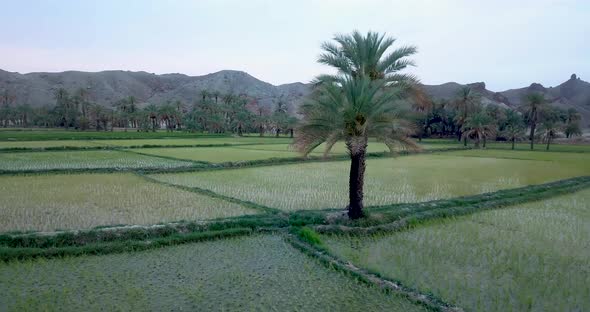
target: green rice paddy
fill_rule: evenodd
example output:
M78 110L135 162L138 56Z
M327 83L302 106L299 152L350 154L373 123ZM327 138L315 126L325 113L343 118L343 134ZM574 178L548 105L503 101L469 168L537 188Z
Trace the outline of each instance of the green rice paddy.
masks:
M323 240L328 249L355 264L380 273L390 278L401 280L404 284L444 298L470 311L585 311L590 309L590 268L588 260L590 256L590 190L585 190L574 194L476 214L458 218L432 222L402 233L366 237L324 236Z
M125 310L172 310L207 311L282 310L305 311L335 310L358 311L374 310L389 311L420 311L424 309L402 298L371 288L340 273L320 266L316 261L295 250L278 236L255 236L219 241L207 242L134 253L6 263L0 263L0 300L3 310L13 311L34 310L70 310L74 311Z
M575 163L481 157L463 157L442 155L422 155L368 160L365 182L365 204L370 205L380 205L396 203L417 202L482 193L540 183L589 174L590 168L579 166ZM348 176L348 161L311 163L220 171L186 173L156 174L151 177L164 182L191 187L198 187L222 194L284 210L294 210L345 207L347 198Z
M320 235L313 231L314 225L332 222L333 211L289 212L329 208L343 209L347 206L349 161L300 162L301 155L290 148L290 138L248 136L244 137L159 132L151 133L51 131L0 131L0 149L29 148L37 151L0 152L0 257L0 311L27 311L194 310L205 311L266 310L321 311L413 311L425 309L395 292L386 293L376 286L386 282L374 276L363 283L345 271L353 265L388 280L399 281L442 308L440 300L469 311L590 311L590 213L590 191L586 178L557 183L559 190L546 196L581 188L577 193L458 217L430 220L396 233L350 236L344 234ZM552 152L524 150L508 151L504 143L488 143L487 150L465 150L454 140L425 139L420 143L424 150L456 148L462 150L393 157L367 158L364 201L366 206L421 202L466 196L590 175L590 147L572 145L552 145ZM318 261L290 244L306 221L307 241L322 247L338 259L330 262ZM547 186L510 192L510 201L519 202L532 199ZM290 165L271 160L262 166L239 168L212 165L230 162L248 167L248 161L291 158ZM181 221L197 221L199 227L156 227L152 225ZM446 202L454 208L480 209L463 198ZM388 152L386 145L370 141L368 153ZM348 152L341 141L335 145L330 155L341 156ZM61 148L101 148L81 151L47 151L43 148ZM490 209L488 197L480 196L476 205ZM429 205L404 205L408 216L417 215L412 207ZM323 155L323 145L309 154L315 157ZM133 225L104 231L95 227ZM371 222L379 222L379 213L371 213ZM73 173L77 170L98 171L102 173ZM58 234L42 233L62 230L69 232ZM335 271L336 262L345 266ZM284 210L279 212L261 206Z
M445 155L492 158L509 159L535 160L542 161L546 161L551 164L563 164L580 169L580 174L587 174L590 169L590 153L571 153L549 152L527 151L485 150L463 150L461 151L454 151L443 154Z
M186 146L209 145L231 145L254 144L289 144L293 139L281 137L280 138L268 137L203 137L201 138L180 138L158 139L129 139L107 140L95 140L94 143L98 144L123 147L142 146L146 145L161 146Z
M59 229L85 229L98 226L128 224L152 224L184 220L201 220L257 213L257 211L218 199L150 182L136 175L116 173L118 174L81 174L59 175L9 176L0 178L0 232L11 231L51 231Z
M0 170L8 171L39 170L72 169L90 169L109 168L113 169L146 168L165 168L186 167L194 165L190 162L165 159L118 151L110 150L95 150L91 151L66 151L44 152L28 152L0 153Z
M170 157L178 159L194 161L202 161L214 163L235 162L268 159L273 158L300 157L300 153L277 150L275 151L251 148L223 147L200 148L196 147L185 148L180 146L179 148L144 148L129 150L135 152L150 155Z

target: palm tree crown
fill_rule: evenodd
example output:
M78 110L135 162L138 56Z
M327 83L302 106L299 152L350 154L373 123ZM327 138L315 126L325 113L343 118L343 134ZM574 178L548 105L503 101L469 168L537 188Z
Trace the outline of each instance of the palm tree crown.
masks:
M496 122L489 115L482 111L482 112L477 113L472 116L467 118L463 124L462 129L464 137L474 137L476 140L475 148L479 148L480 141L484 139L484 148L485 146L485 140L489 137L494 136L496 129Z
M324 154L328 154L335 143L341 140L350 141L350 152L354 154L362 147L368 137L373 137L387 145L392 153L397 146L413 149L419 148L408 136L413 130L411 123L403 119L405 111L396 105L396 100L400 98L401 89L386 87L383 81L372 81L366 77L354 79L347 77L340 77L337 83L328 84L317 90L313 99L303 104L301 108L304 120L298 128L298 135L295 141L295 147L306 155L322 143L326 143ZM361 138L361 140L353 140L353 138ZM358 146L352 142L358 142Z
M400 82L409 80L413 82L414 76L406 74L402 74L399 72L409 66L415 66L414 62L406 58L418 52L415 46L405 46L397 49L386 54L395 42L394 38L386 37L375 32L368 32L365 37L359 31L355 31L351 34L347 35L337 35L333 38L335 42L325 42L321 45L324 52L319 57L318 62L336 68L340 74L349 75L354 78L360 76L366 76L373 80L384 79Z

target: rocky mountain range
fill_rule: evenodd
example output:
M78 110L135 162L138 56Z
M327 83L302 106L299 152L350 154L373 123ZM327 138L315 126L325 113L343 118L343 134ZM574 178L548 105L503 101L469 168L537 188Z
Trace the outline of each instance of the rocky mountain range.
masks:
M22 74L0 70L0 91L11 94L15 103L26 103L35 106L55 104L53 94L59 87L73 92L81 87L87 89L92 101L108 106L123 98L131 95L136 97L140 103L164 103L169 100L180 100L188 104L194 103L200 96L201 90L216 91L223 93L245 94L256 99L259 103L270 108L280 101L286 102L290 113L295 114L300 103L310 91L310 85L298 82L276 86L258 79L242 71L225 70L201 76L189 76L182 74L166 74L160 75L144 72L116 71L89 72L69 71L57 73L34 73ZM531 92L541 92L552 104L566 109L572 107L578 110L582 116L583 126L588 127L590 123L590 84L573 74L567 81L555 87L545 87L535 82L526 87L498 92L489 91L483 82L468 84L482 95L483 105L498 105L504 107L518 107L525 95ZM435 99L453 99L462 85L453 82L439 85L423 85L425 92Z
M565 109L574 108L582 115L582 122L584 127L590 127L590 83L582 80L573 73L569 79L557 86L553 87L545 87L538 83L533 83L527 87L512 89L500 92L494 92L487 89L484 82L479 82L466 84L482 95L482 103L489 106L489 104L515 108L521 105L527 94L535 92L543 94L550 104ZM423 85L425 92L435 99L443 99L450 100L454 98L459 90L463 85L453 82L437 85Z

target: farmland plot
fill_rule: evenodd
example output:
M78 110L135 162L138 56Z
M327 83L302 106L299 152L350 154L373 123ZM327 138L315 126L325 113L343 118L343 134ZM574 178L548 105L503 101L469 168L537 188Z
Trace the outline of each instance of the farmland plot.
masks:
M312 311L329 310L366 311L369 306L371 310L392 311L421 311L421 307L412 304L407 300L367 286L338 272L327 269L290 246L277 236L253 236L172 247L143 252L47 260L43 259L23 262L0 263L0 301L6 310L60 310L67 309L77 311L102 310L186 310L217 311L256 310L285 310Z
M251 144L286 144L290 143L292 139L288 138L252 137L243 137L239 138L231 137L203 137L201 138L180 138L158 139L129 139L107 140L100 140L92 141L97 144L124 147L151 145L156 146L181 146L210 145L222 145L226 144L230 145Z
M133 149L132 151L144 154L169 157L186 160L197 161L202 161L214 163L235 162L257 160L276 158L300 157L300 153L292 152L285 150L267 150L251 148L217 147L203 148L195 147L187 148L181 147L179 148L147 148Z
M0 153L0 170L10 171L66 169L95 169L102 168L125 169L133 168L137 169L142 168L165 168L186 167L194 165L191 162L171 160L118 151L104 150L98 151L86 151L32 152Z
M588 174L590 169L582 169L574 164L529 160L505 159L474 157L457 157L442 155L418 155L405 157L368 160L365 184L365 197L366 205L378 205L409 202L417 202L483 193L533 184L538 184ZM207 189L224 195L231 196L284 210L317 209L325 208L346 207L349 163L345 161L338 162L311 163L220 171L151 175L156 179L174 184Z
M21 176L1 177L0 185L0 231L50 231L58 229L83 229L106 225L127 224L150 224L183 220L200 220L257 213L257 211L217 199L147 181L135 175L119 173L115 174L81 174L59 175Z
M368 237L324 236L324 243L334 253L362 267L379 272L387 277L400 280L405 284L436 295L472 311L590 311L590 268L587 263L590 258L590 189L540 202L533 202L504 209L492 210L454 219L430 222L415 229L400 233Z

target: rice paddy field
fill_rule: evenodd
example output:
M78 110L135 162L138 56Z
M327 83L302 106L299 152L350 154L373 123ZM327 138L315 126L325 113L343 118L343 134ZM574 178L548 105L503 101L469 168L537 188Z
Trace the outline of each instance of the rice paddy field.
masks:
M424 139L420 144L424 152L400 156L387 155L387 146L370 140L365 181L364 202L371 219L364 223L339 219L347 204L349 163L344 142L337 143L327 159L320 159L325 146L316 147L307 161L291 148L292 139L285 137L234 136L157 132L103 132L0 130L0 311L198 310L203 311L416 311L420 310L469 311L590 311L590 166L590 148L585 145L553 145L548 153L541 144L532 152L522 143L512 152L505 143L489 143L486 150L466 149L453 139ZM385 212L404 209L403 219L379 219Z
M141 224L145 225L183 220L202 220L258 213L257 211L232 203L215 198L151 182L131 173L115 173L111 174L86 174L15 176L0 177L0 231L49 231L69 229L85 229L99 226L129 224Z
M475 152L473 157L465 157L462 152L449 152L459 154L451 156L447 154L407 156L395 158L369 159L367 163L365 201L367 205L381 205L395 203L417 202L490 192L533 184L538 184L571 177L590 174L590 167L566 161L547 161L532 159L518 159L486 157L488 151ZM151 175L155 179L168 183L191 187L196 187L287 211L306 209L316 209L342 207L346 205L348 181L347 175L349 163L345 161L337 162L313 163L230 170L219 172L204 172L161 174ZM581 162L590 163L590 158L588 154L575 155Z
M0 153L0 170L17 172L29 170L32 171L61 169L126 169L133 168L137 169L144 168L164 168L187 167L194 165L192 162L151 157L137 154L111 150L88 151L30 152Z
M269 150L252 148L222 147L199 148L197 147L183 148L146 148L134 149L131 151L147 155L162 156L191 161L201 161L213 163L238 162L276 158L287 158L300 157L300 154L293 152L287 150L287 146L285 144L285 150Z
M400 280L404 283L445 298L469 311L590 311L590 268L589 264L590 254L590 190L584 190L574 194L538 202L529 203L448 220L431 222L414 229L401 233L358 238L344 236L324 237L325 245L333 252L359 265Z
M104 145L118 146L122 147L143 146L147 145L154 146L187 146L210 145L233 145L256 144L289 144L292 139L282 137L278 138L270 137L254 137L231 138L223 137L181 138L155 139L138 139L98 140L94 140L93 143Z
M209 162L213 163L236 162L271 159L274 158L297 158L302 157L300 153L296 152L290 144L282 143L277 143L270 141L272 143L264 144L239 144L235 143L235 146L227 147L211 147L206 149L197 147L165 148L138 148L130 150L131 151L147 155L170 157L185 160ZM374 142L368 148L368 153L388 153L389 149L385 144ZM346 155L346 147L344 143L339 142L332 149L329 155ZM422 148L428 150L432 149L459 148L455 145L436 144L423 144ZM309 156L322 156L324 153L325 146L320 144Z
M73 310L184 310L217 311L258 310L299 310L312 311L323 310L327 307L346 306L346 311L365 311L367 306L377 310L398 311L422 311L423 309L400 297L389 295L353 280L339 272L323 269L313 260L300 253L275 236L256 236L180 246L144 252L96 257L87 257L0 264L0 300L8 310L59 310L63 307Z

